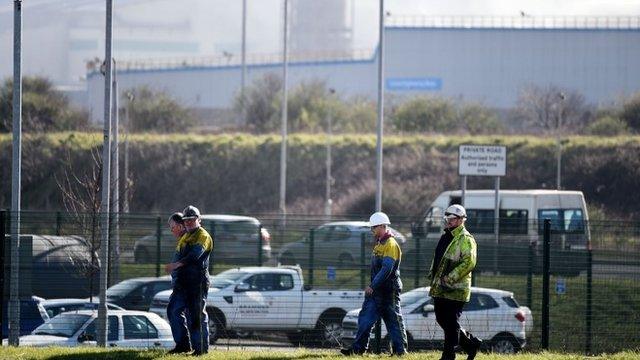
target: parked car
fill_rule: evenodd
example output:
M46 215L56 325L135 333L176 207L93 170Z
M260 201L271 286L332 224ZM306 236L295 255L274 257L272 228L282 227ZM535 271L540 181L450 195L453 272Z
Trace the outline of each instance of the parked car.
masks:
M206 305L209 314L210 332L210 342L214 343L226 330L264 332L283 331L294 344L304 343L310 345L337 346L340 338L342 319L348 310L362 303L364 296L363 290L313 290L304 285L301 268L292 266L282 267L246 267L224 271L212 278ZM166 291L156 294L150 311L166 318L166 308L172 291Z
M52 318L63 312L82 310L97 310L99 303L96 297L93 302L87 301L87 299L67 298L61 299L47 299L42 301L42 304L49 318ZM107 303L107 308L110 310L125 310L121 307L111 303Z
M460 321L461 326L483 341L483 345L486 349L500 353L514 353L522 349L526 343L526 334L531 331L533 324L532 315L530 309L517 303L511 292L495 289L472 287L470 302L466 303ZM429 287L421 287L400 295L401 305L410 349L421 348L432 348L441 346L444 340L444 333L436 321L434 310L433 299L428 295ZM357 329L358 316L360 309L349 311L343 321L343 328L342 337L343 343L347 346L353 343ZM382 337L386 339L386 328L382 325Z
M368 222L361 221L327 222L314 230L313 266L345 266L359 264L362 254L362 235L365 235L365 261L368 265L373 237ZM299 264L303 266L309 266L309 254L310 240L308 236L304 239L284 245L280 250L277 258L279 263L285 265L292 265ZM405 236L390 226L390 230L401 246L406 242Z
M46 311L42 304L45 299L35 296L30 296L32 297L20 301L20 335L26 335L49 319ZM9 334L8 329L8 299L3 299L2 316L2 339L7 338Z
M108 325L107 346L131 348L172 348L175 344L172 337L170 326L166 321L155 314L147 312L122 310L108 310ZM39 326L28 335L19 338L20 345L27 346L64 346L73 347L81 345L96 345L96 332L97 310L82 310L80 311L62 313Z
M268 262L271 258L271 236L265 227L261 227L260 221L253 217L230 215L205 215L201 217L203 227L213 235L215 250L213 256L216 263L225 263L237 265L256 265L258 258L258 233L261 240L262 263ZM134 245L134 260L139 263L148 262L155 262L157 257L158 240L156 233L137 240ZM163 225L160 242L160 261L164 263L171 260L176 248L176 240L167 228Z
M159 292L172 288L171 279L170 275L161 277L145 277L133 278L122 281L110 287L106 291L107 302L114 304L128 310L134 310L147 311L154 296Z
M22 293L47 298L82 297L90 297L92 289L94 296L99 288L99 275L100 263L97 253L93 251L90 243L85 238L75 235L63 236L22 234L20 238L20 257L21 267L20 286ZM10 264L11 246L10 235L5 236L5 263Z

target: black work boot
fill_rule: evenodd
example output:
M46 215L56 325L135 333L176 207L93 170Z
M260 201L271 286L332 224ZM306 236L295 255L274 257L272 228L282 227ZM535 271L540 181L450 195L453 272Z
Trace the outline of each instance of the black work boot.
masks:
M467 355L467 360L474 360L482 344L482 340L481 340L465 330L460 329L460 345Z

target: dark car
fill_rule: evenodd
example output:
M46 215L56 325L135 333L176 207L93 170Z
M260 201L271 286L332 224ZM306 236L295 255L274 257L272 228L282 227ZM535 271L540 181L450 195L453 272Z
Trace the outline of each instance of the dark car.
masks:
M368 222L358 221L343 221L323 224L314 230L314 243L313 254L314 266L343 266L359 264L363 253L365 257L364 261L368 263L373 236ZM290 265L300 264L305 266L309 266L308 262L309 256L310 239L307 237L299 241L288 243L281 248L278 255L278 260L281 264ZM389 229L401 246L406 242L405 237L398 231L389 226ZM365 238L365 248L362 247L362 238L363 234Z
M32 297L20 301L20 336L29 334L36 328L49 319L47 313L42 304L45 299L35 296L30 296ZM3 299L2 318L2 337L3 339L8 337L8 299Z
M261 224L259 220L253 217L230 215L201 215L202 226L213 235L215 249L213 254L215 263L225 263L236 265L257 264L258 256L258 246L260 246L262 255L262 263L266 263L271 257L271 237L269 233ZM158 238L156 234L143 237L136 241L134 245L134 258L137 263L156 262L158 246ZM165 225L161 233L160 246L160 262L165 263L171 260L176 248L176 240Z
M150 305L155 294L161 291L172 289L171 276L165 276L163 277L148 277L132 278L118 283L108 288L106 291L107 302L114 304L128 310L135 310L148 311Z

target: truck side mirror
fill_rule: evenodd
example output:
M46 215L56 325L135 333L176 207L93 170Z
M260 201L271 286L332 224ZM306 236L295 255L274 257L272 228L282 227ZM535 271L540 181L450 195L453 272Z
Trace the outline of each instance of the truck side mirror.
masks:
M430 314L428 313L434 312L435 309L433 304L424 304L422 308L422 314L425 318L426 317Z

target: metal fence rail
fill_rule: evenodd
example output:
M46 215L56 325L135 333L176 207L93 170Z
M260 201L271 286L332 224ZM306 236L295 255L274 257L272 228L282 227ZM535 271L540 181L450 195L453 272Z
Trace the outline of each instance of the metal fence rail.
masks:
M494 344L511 345L517 350L525 340L524 350L535 351L546 349L583 353L596 353L640 349L640 317L640 242L640 224L628 222L573 222L569 219L549 221L547 234L542 220L511 221L503 217L498 240L493 233L493 223L469 220L467 226L478 242L478 260L473 279L474 295L463 316L463 325L483 338L489 347ZM344 314L360 306L363 290L369 283L369 263L373 239L363 216L332 217L289 215L284 222L278 215L263 215L242 218L203 217L203 226L214 235L215 243L210 269L214 275L230 269L299 265L305 286L282 277L257 276L242 289L216 301L244 302L231 313L210 307L215 320L210 324L219 326L218 341L252 345L268 340L279 346L300 345L338 347L355 329L357 320ZM24 211L21 215L22 223L20 295L26 305L33 295L45 298L94 298L98 291L100 227L98 214L74 214ZM144 281L153 283L128 300L109 299L126 308L148 310L157 292L172 287L163 266L170 261L176 244L166 225L167 214L119 214L119 243L111 242L111 255L119 247L119 266L110 266L110 286L129 279L147 277ZM428 224L412 223L411 219L392 215L392 225L403 252L401 271L404 288L403 303L406 323L412 349L437 346L442 335L428 307L426 275L441 231L439 218ZM11 240L7 234L1 248L3 299L8 296ZM24 325L45 321L38 312L20 311ZM4 210L0 215L0 228L6 235L11 217ZM6 304L2 304L3 337L6 337ZM341 301L351 308L342 310L331 305ZM246 291L256 291L250 301L243 297ZM527 336L521 339L517 329L523 329ZM160 298L155 305L166 306ZM490 292L497 288L507 293Z

